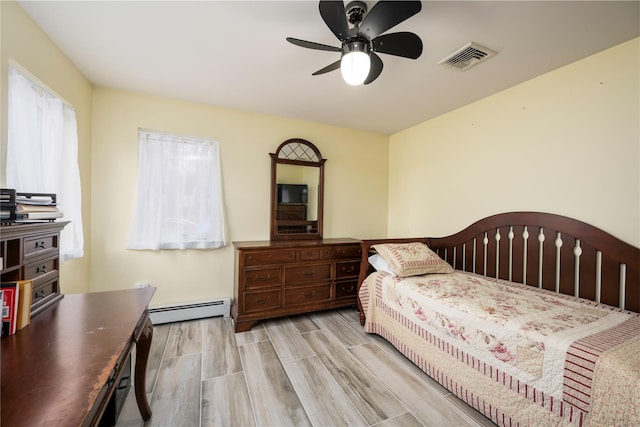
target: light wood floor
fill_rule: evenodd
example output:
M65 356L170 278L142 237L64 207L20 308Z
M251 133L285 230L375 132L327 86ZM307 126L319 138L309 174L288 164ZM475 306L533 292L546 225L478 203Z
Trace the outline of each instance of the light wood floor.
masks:
M231 318L215 318L155 326L147 375L147 392L153 415L147 423L142 423L132 389L116 426L242 426L381 426L494 426L490 421L469 407L423 373L382 338L364 333L359 325L357 311L346 309L262 322L248 332L234 334Z

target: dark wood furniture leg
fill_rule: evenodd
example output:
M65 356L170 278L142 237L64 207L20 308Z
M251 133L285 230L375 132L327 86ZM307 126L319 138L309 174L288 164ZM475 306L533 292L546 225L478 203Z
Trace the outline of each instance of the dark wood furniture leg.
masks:
M251 330L253 326L258 322L256 321L243 321L241 322L236 322L235 325L235 333L244 332Z
M143 420L147 421L151 418L152 414L147 398L145 389L146 385L146 374L148 358L153 334L153 325L147 313L145 322L140 334L136 339L136 358L134 379L135 385L135 393L137 404Z

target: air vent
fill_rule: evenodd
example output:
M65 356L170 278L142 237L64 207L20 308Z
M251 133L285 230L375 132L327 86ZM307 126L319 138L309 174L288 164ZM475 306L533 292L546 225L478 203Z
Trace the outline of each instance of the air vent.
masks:
M496 52L490 49L473 42L472 41L447 57L438 62L438 63L452 66L461 70L465 70L487 59L496 54Z

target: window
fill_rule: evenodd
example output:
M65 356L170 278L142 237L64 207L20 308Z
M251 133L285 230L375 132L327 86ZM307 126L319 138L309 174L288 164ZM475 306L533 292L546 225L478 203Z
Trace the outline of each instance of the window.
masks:
M8 84L8 134L6 168L6 178L7 186L19 192L42 193L55 193L64 220L72 221L61 231L60 252L60 260L83 257L83 231L81 208L81 191L78 161L78 139L76 117L74 109L33 77L10 64Z
M218 248L226 244L218 141L173 135L149 131L139 130L138 182L136 207L127 245L128 249L201 249Z

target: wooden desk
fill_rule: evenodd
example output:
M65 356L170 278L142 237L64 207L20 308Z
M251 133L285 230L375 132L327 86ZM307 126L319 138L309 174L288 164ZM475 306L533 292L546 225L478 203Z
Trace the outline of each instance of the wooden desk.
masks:
M118 291L67 295L56 304L33 318L29 326L11 336L1 337L1 421L4 426L92 426L98 424L107 404L117 385L119 374L133 347L137 345L134 382L137 402L143 419L147 420L152 416L145 392L145 375L153 328L147 309L156 288L144 288Z

